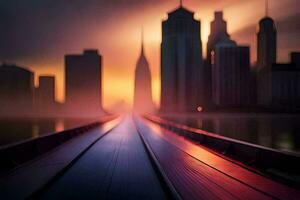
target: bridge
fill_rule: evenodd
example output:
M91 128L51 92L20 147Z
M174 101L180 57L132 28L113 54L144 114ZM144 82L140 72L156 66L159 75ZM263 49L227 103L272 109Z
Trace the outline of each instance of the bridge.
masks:
M300 192L297 180L293 180L287 175L299 171L299 155L295 154L278 152L274 150L234 140L165 120L155 116L137 116L128 114L123 116L111 116L105 117L94 123L27 141L0 149L0 199L189 199L300 199Z

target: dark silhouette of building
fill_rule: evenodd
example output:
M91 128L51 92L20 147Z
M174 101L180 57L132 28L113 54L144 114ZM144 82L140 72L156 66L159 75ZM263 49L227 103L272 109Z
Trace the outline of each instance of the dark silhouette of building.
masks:
M44 76L39 76L39 87L36 89L35 100L36 105L41 109L45 109L52 108L55 106L55 77L53 76L48 76L42 75Z
M228 39L226 39L216 44L212 53L212 69L213 100L215 104L219 107L232 108L238 108L248 106L250 103L250 93L249 89L250 73L250 68L249 47L237 46L235 42Z
M210 34L208 38L207 49L207 58L206 60L204 72L205 76L205 89L206 105L208 105L213 102L212 101L212 72L211 57L211 53L214 49L215 45L219 42L223 40L227 40L231 39L227 31L227 23L223 18L223 13L222 11L218 11L214 13L214 20L211 22L210 27Z
M161 56L161 112L186 112L197 111L198 106L203 106L204 101L203 94L204 85L203 74L202 45L200 37L200 21L194 19L194 13L190 11L181 5L181 6L168 14L168 19L162 22L162 33Z
M211 51L213 51L216 44L221 41L230 39L230 37L227 31L227 23L223 18L223 13L222 11L218 11L214 13L214 20L211 22L210 27L210 34L208 38L207 47L207 59L209 64L211 64Z
M292 52L291 55L291 63L293 63L295 65L299 66L300 64L300 52Z
M300 66L299 57L300 53L291 53L291 63L283 64L273 64L272 67L271 79L272 81L272 87L271 91L272 97L272 108L276 110L293 111L300 111Z
M14 65L2 64L0 67L0 103L2 108L1 110L5 109L6 110L16 109L16 111L23 111L32 109L34 97L34 73L31 71L25 68Z
M135 71L135 75L134 94L134 110L135 112L144 113L152 112L154 109L154 107L152 99L152 95L151 76L151 72L149 66L149 64L144 54L143 36L143 32L142 34L141 51L139 59L138 59Z
M101 77L102 73L101 68L101 55L99 55L97 50L84 50L83 55L65 55L65 67L66 79L65 83L66 93L66 105L69 109L69 110L81 112L81 111L88 112L94 112L96 113L102 109L101 94Z
M268 17L268 5L266 5L266 17L260 20L258 29L257 38L257 77L257 82L258 80L257 87L257 102L259 106L267 107L271 105L272 97L271 91L272 86L271 73L272 64L276 63L276 59L277 53L276 55L277 41L277 32L275 24L272 18Z
M275 24L273 20L268 15L268 4L266 4L266 17L259 21L259 28L257 36L257 97L258 105L262 107L269 108L276 111L299 111L300 105L300 69L299 65L300 59L300 53L295 52L291 53L291 63L284 64L280 64L276 63L277 49L277 32Z

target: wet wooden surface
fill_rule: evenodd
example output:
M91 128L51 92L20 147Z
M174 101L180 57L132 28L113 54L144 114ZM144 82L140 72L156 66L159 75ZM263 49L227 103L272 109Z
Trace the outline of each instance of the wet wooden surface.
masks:
M140 138L133 124L131 117L126 117L120 124L102 139L98 142L81 158L58 180L39 197L43 199L165 199L166 197L154 170L153 169Z
M101 137L102 137L109 131L118 124L118 120L114 120L103 125L95 128L84 134L69 141L47 153L41 157L34 159L7 173L0 176L0 199L25 199L48 182L58 173L62 170L70 163L83 151L91 145L95 141Z
M171 197L165 185L171 186L182 199L300 199L299 191L293 189L275 182L213 153L207 149L186 139L147 120L127 115L121 121L106 127L99 127L80 137L72 140L39 159L30 162L4 177L0 178L1 190L0 195L6 199L23 199L33 194L35 199L167 199ZM161 178L162 172L166 179ZM153 156L157 162L153 162ZM149 154L149 148L152 154ZM167 178L168 184L165 184Z
M165 172L183 199L299 199L300 195L299 191L293 189L273 181L240 166L214 154L201 146L186 139L147 120L136 119L137 127L140 133L143 134L145 139L152 149Z

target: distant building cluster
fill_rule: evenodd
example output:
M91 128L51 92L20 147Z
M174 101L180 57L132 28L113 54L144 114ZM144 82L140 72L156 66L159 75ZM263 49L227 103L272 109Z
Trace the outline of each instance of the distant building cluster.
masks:
M207 46L207 59L203 61L202 54L202 44L200 38L200 21L195 20L193 12L180 5L178 8L168 14L168 19L162 22L161 67L161 112L190 112L216 110L239 110L248 109L268 111L285 111L289 112L300 111L300 67L299 63L300 57L300 53L295 52L291 53L291 63L283 64L276 63L277 41L277 30L274 22L266 12L266 17L260 20L257 35L257 61L255 65L251 67L250 60L250 46L241 46L231 39L227 31L227 25L223 18L223 14L221 11L215 12L215 18L211 23L211 28Z
M83 55L65 55L65 77L66 99L65 103L58 103L55 99L55 77L50 75L39 75L38 87L35 87L34 80L34 73L31 71L23 67L3 63L0 67L0 94L1 114L13 115L13 113L20 114L31 114L39 116L44 114L49 115L62 115L69 116L91 114L98 114L102 112L101 93L102 89L101 76L102 76L101 55L99 55L97 50L85 50Z

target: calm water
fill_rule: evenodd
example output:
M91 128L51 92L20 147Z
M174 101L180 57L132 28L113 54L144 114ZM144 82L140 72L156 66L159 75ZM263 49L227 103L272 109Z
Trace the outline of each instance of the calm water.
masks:
M171 117L165 116L167 119L182 123L195 128L199 128L207 131L216 133L227 137L265 146L280 150L289 151L300 152L300 116L293 116L257 115L233 114L213 115L212 114L205 116L206 115L196 116L173 116Z
M25 119L27 120L21 119L0 119L0 147L6 145L22 141L28 139L38 137L46 134L58 132L67 129L77 127L94 121L96 120L90 119L64 119L61 118L57 119Z

